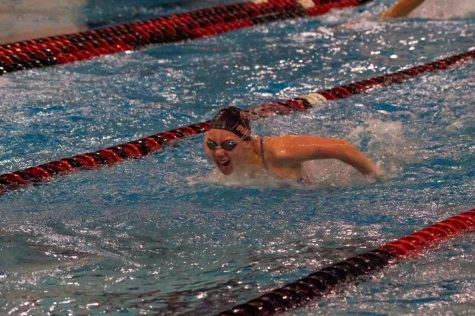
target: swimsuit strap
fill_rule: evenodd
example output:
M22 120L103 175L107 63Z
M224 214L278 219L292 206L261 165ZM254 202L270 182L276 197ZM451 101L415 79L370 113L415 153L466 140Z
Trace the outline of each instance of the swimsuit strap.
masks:
M266 174L272 176L271 171L270 173L268 162L267 162L264 150L264 137L260 137L259 141L260 147L260 152L264 169ZM306 179L303 178L305 177L302 177L296 181L302 184L309 184L310 182ZM276 177L279 178L281 177Z
M268 170L269 170L267 161L265 157L264 146L263 142L264 138L265 137L261 137L260 140L260 152L262 160L263 165L266 172L267 174Z

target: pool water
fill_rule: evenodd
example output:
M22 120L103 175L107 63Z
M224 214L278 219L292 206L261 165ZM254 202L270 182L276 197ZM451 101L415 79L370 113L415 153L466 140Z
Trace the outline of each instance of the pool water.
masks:
M469 62L449 70L431 73L402 84L380 88L303 113L269 118L252 126L258 135L307 134L345 138L370 156L386 171L382 181L367 181L326 161L319 165L339 173L318 174L316 184L307 187L282 185L273 181L254 183L219 182L202 152L202 135L195 136L150 156L98 170L80 172L0 196L0 313L31 315L123 314L213 315L340 260L374 248L475 206L475 63ZM0 108L0 172L4 173L106 147L208 119L221 107L230 104L246 108L275 99L285 99L398 70L464 52L475 46L475 15L437 21L419 18L384 21L368 16L379 12L391 2L384 1L311 19L290 20L239 30L208 38L158 46L67 65L19 72L0 77L2 96ZM398 314L411 315L442 314L471 315L475 307L475 251L473 234L465 234L415 258L403 262L300 309L289 311L287 315L369 315ZM176 2L172 10L189 9L182 3ZM144 16L157 9L143 5ZM201 2L213 6L217 1Z

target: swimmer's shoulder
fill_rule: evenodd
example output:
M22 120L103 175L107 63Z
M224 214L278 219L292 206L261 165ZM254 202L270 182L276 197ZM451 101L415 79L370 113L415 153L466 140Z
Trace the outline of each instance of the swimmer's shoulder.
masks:
M340 142L344 142L343 140L335 138L330 138L313 135L283 135L280 136L265 137L265 143L268 144L272 147L280 148L285 147L293 148L300 145L315 144L320 144Z
M282 135L280 136L266 136L262 138L264 148L266 155L270 160L279 161L283 161L295 158L295 153L301 145L305 145L311 143L319 142L325 139L317 136L295 135Z

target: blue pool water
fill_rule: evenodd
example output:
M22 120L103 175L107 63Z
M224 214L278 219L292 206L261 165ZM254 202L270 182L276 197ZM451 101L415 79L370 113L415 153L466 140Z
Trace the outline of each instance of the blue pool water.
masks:
M346 138L380 164L387 174L382 181L370 182L325 161L319 166L339 173L317 174L320 181L311 187L283 186L275 183L219 184L201 150L201 134L148 157L97 170L80 172L0 197L0 314L111 315L161 314L166 315L212 315L333 263L371 249L475 206L475 63L470 62L446 71L432 73L404 83L334 102L310 112L270 118L252 126L259 135L306 134ZM447 20L411 19L384 21L366 16L363 11L376 14L390 2L383 1L360 8L336 12L317 18L280 22L231 32L215 37L160 46L62 66L9 74L0 78L0 172L7 172L113 145L211 118L219 107L229 104L246 107L277 99L285 99L398 70L467 51L475 45L475 19L474 15ZM411 260L406 261L287 315L381 315L472 314L475 307L475 251L473 234L466 234ZM186 5L176 2L172 10L187 9ZM141 11L157 10L144 5Z

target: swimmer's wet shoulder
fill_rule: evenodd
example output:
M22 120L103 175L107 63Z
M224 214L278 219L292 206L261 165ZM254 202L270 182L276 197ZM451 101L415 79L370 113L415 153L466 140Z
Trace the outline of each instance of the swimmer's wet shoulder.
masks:
M302 164L289 159L290 155L288 150L282 142L283 138L288 138L284 136L277 136L275 137L260 137L259 140L261 158L263 167L267 174L282 179L286 179L298 181L301 181L302 175Z

